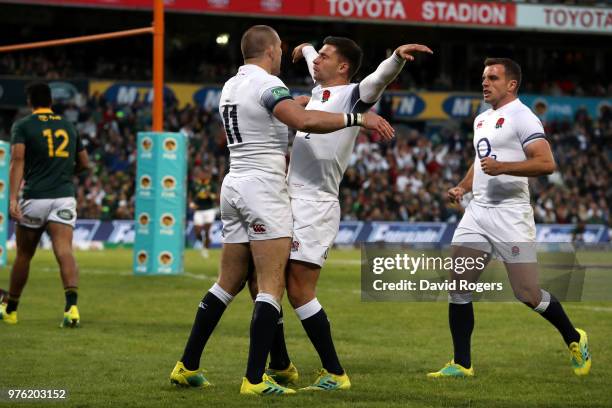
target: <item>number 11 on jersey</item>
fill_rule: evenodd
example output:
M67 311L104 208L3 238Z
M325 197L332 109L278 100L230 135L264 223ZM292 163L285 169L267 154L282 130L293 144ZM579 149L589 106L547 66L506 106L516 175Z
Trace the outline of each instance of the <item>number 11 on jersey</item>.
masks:
M234 144L235 142L242 143L242 137L241 137L238 125L238 116L237 105L224 105L223 108L223 113L222 113L225 130L228 138L228 144Z

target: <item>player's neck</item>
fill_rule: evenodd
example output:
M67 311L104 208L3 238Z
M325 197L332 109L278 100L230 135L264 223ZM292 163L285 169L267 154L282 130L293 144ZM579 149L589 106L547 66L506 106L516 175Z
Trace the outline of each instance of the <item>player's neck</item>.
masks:
M518 96L513 94L499 101L496 105L492 105L493 110L497 110L508 104L512 102L518 98Z
M244 61L245 66L246 65L254 65L258 66L263 69L268 73L271 74L272 69L271 64L267 61L260 59L248 59Z
M334 78L327 81L323 81L319 82L322 88L326 88L335 86L348 85L349 83L350 82L346 79L344 78L340 78L336 77L338 78Z

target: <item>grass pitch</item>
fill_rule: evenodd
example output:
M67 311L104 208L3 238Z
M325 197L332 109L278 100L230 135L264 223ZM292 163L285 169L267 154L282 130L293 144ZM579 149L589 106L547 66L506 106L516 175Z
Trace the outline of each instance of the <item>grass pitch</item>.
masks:
M212 251L212 258L204 261L196 251L186 251L186 274L176 277L134 277L131 273L131 251L117 249L98 252L77 252L81 272L79 303L83 328L73 330L59 329L64 303L62 288L54 258L49 251L40 251L33 261L29 281L19 307L19 325L0 325L0 406L142 407L249 406L438 407L612 406L612 302L567 303L565 307L575 324L588 331L594 361L591 375L585 378L574 377L570 367L568 353L556 330L535 313L519 303L480 303L475 306L476 326L472 342L476 378L464 380L431 380L424 377L426 372L438 369L452 357L446 303L361 303L360 297L359 251L333 251L323 272L317 295L331 320L336 345L341 361L351 377L353 388L347 392L302 394L274 400L240 396L238 392L246 364L249 328L252 304L245 290L230 306L205 350L201 365L215 386L206 390L178 389L169 384L169 373L182 353L199 300L216 278L219 251ZM300 387L310 384L320 363L300 324L285 300L285 327L289 352L300 373ZM57 402L16 403L6 400L6 389L67 389L68 400ZM612 253L584 253L582 263L612 265ZM0 269L0 287L7 288L8 271Z

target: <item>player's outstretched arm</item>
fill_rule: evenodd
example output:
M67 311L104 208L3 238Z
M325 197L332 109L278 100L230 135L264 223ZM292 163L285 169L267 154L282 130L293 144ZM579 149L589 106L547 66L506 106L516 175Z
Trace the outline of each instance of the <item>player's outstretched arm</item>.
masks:
M394 135L394 130L386 120L378 115L372 112L362 114L346 113L332 113L314 110L306 110L293 99L285 99L275 105L273 113L275 117L290 127L304 132L317 133L329 133L346 127L355 126L361 126L365 128L379 132L385 140L393 139Z
M360 99L366 103L375 103L381 96L385 89L397 76L401 71L406 61L414 61L413 53L418 52L433 54L433 51L424 45L418 44L405 44L397 48L391 56L380 63L376 70L361 81L359 85Z
M16 143L11 146L11 154L9 174L10 187L9 210L10 216L17 220L20 220L22 215L18 204L18 198L24 171L25 155L25 144L21 143Z
M459 203L462 199L464 195L472 190L473 180L473 176L474 172L473 167L474 165L472 164L466 175L460 183L456 186L448 190L448 197L452 203L453 202Z
M294 63L298 62L303 57L306 61L310 75L314 82L316 82L314 78L314 61L317 57L318 53L310 43L303 43L294 48L292 55L292 62Z
M496 176L501 174L505 174L522 177L535 177L552 174L556 170L556 166L550 146L546 140L542 138L535 141L526 146L524 150L527 160L516 162L508 162L498 161L490 157L481 158L481 165L483 172L491 176Z

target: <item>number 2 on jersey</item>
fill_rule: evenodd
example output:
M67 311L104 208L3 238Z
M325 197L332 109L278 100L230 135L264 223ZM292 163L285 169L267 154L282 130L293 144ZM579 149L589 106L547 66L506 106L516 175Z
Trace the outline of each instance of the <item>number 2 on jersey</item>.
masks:
M223 113L222 113L224 125L228 140L228 144L233 144L234 142L234 136L237 143L242 143L242 138L239 131L238 124L238 118L237 105L224 105L223 108ZM231 118L231 124L229 123Z
M59 129L54 132L50 129L45 129L43 132L43 136L47 138L48 147L48 151L49 157L68 158L70 153L65 150L69 142L69 137L67 132L63 129ZM54 144L53 140L54 136L57 138L61 138L62 140L61 144L59 145L57 149L54 149Z

